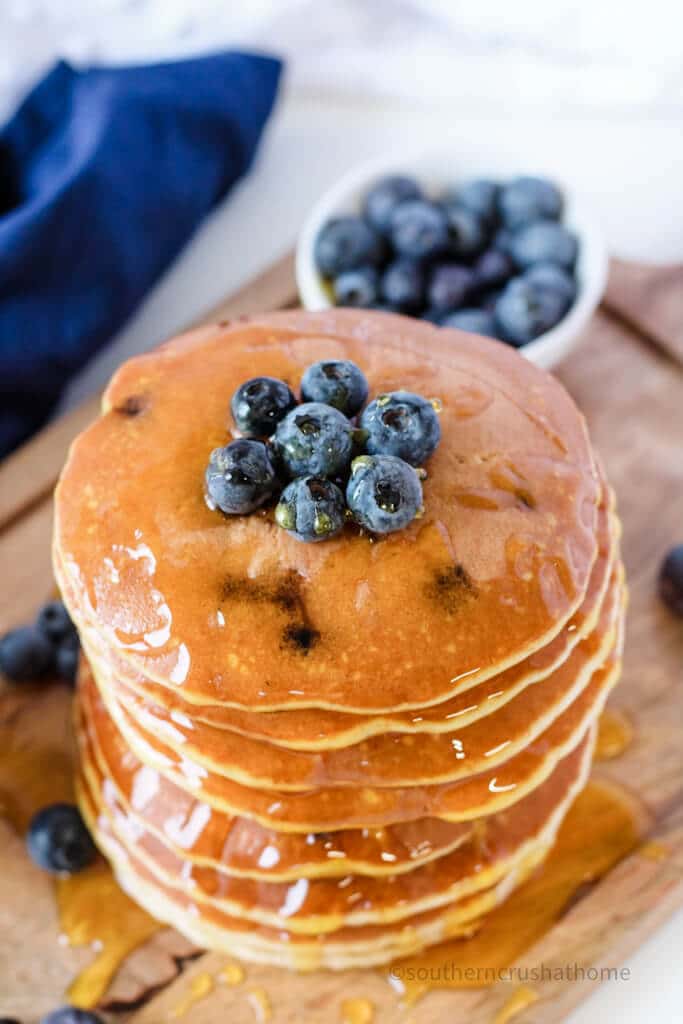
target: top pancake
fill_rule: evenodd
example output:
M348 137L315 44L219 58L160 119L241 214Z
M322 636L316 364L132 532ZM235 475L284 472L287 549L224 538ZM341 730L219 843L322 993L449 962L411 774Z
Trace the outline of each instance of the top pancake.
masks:
M316 707L359 712L416 708L436 704L523 659L549 642L581 604L597 552L596 519L600 488L582 418L560 384L502 344L393 315L339 310L323 314L287 313L196 331L123 365L105 393L103 416L75 441L56 493L55 570L68 575L67 596L76 620L85 614L134 669L159 684L180 691L187 703L263 710ZM306 365L323 358L352 358L368 377L371 395L402 388L442 400L442 442L427 466L424 517L405 530L376 542L350 528L337 539L316 545L299 543L275 525L270 509L245 517L221 517L203 503L203 475L210 451L231 439L229 399L247 378L264 374L284 378L296 391Z

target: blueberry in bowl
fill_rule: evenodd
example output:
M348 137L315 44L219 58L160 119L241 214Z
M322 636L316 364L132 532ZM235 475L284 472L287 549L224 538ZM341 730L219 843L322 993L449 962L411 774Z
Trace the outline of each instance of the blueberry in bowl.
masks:
M495 304L494 315L496 325L501 337L515 347L520 347L534 340L557 324L562 319L567 306L565 297L557 291L542 287L532 281L521 278L513 278L507 285Z
M375 265L381 262L384 247L381 237L361 217L338 217L327 223L316 240L315 257L317 268L323 275L333 277L347 271L354 270L367 265Z
M434 257L449 250L451 237L448 217L444 209L435 203L420 199L405 201L396 206L392 214L390 225L390 241L397 255L421 260Z
M404 165L386 160L371 162L350 172L319 201L302 229L297 250L297 279L304 306L314 311L344 304L360 309L399 313L441 325L455 313L466 312L468 317L454 322L475 324L479 330L521 350L522 354L542 367L552 366L568 351L596 308L606 282L607 252L594 221L567 187L544 175L520 174L521 167L493 160L477 174L458 173L459 154L425 155ZM370 233L345 225L353 243L327 272L314 254L340 221L363 221ZM509 283L520 280L534 284L531 293L521 284L511 291L512 298L531 294L540 309L522 329L521 320L505 311L511 295L502 305L503 330L494 310ZM494 315L494 327L489 316L469 318L472 310Z
M396 207L404 201L422 199L422 192L417 182L413 179L404 175L391 175L381 179L372 186L366 195L363 209L365 218L370 225L381 234L386 235L390 232L392 215Z
M495 338L499 337L499 331L493 313L481 308L464 308L447 315L440 321L441 326L458 329L473 334Z
M514 229L541 219L559 220L562 213L563 203L562 194L555 183L545 178L529 176L520 176L502 187L498 196L498 208L502 222L508 228Z

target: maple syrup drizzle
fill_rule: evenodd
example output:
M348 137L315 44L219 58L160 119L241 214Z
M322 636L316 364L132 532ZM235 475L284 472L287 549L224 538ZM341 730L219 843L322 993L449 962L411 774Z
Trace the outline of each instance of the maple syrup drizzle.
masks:
M225 965L221 970L218 975L219 980L224 984L230 987L235 987L239 985L244 981L245 975L244 967L234 961Z
M203 972L196 975L191 981L189 985L188 990L184 997L171 1012L170 1017L175 1020L185 1015L191 1007L209 995L214 990L214 980L211 974L207 972Z
M658 862L666 860L670 855L671 851L668 845L658 840L650 840L641 845L638 851L639 854L646 859Z
M250 990L247 994L247 999L251 1006L258 1024L264 1024L271 1019L272 1013L272 1009L270 1000L265 990L261 988L257 988Z
M343 1001L341 1005L341 1016L342 1024L371 1024L374 1017L374 1006L371 1001L363 998L350 998Z
M441 988L481 988L491 984L553 925L573 896L583 885L596 881L639 845L641 825L633 799L615 785L591 780L574 802L560 830L555 844L542 868L525 884L485 918L479 930L469 938L447 941L418 955L394 962L389 977L390 983L405 1005L411 1005L429 990Z
M527 986L523 985L515 989L495 1017L493 1024L506 1024L522 1011L534 1003L539 1000L539 994L534 990Z
M600 715L595 753L595 760L609 760L617 757L623 753L632 742L634 734L633 726L627 717L618 710L607 709Z
M90 867L76 874L56 879L56 891L61 931L69 945L76 947L91 946L98 951L95 958L77 977L68 989L67 995L71 1004L84 1009L93 1008L105 993L113 976L126 957L163 926L134 903L120 888L107 864L103 861L99 861Z

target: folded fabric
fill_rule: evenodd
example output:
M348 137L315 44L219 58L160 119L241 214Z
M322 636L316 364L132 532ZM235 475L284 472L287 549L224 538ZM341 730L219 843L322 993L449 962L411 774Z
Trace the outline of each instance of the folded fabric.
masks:
M172 63L135 67L75 69L60 61L34 89L0 134L0 455L7 453L46 421L67 381L123 323L209 211L249 167L276 94L282 62L269 57L233 52Z

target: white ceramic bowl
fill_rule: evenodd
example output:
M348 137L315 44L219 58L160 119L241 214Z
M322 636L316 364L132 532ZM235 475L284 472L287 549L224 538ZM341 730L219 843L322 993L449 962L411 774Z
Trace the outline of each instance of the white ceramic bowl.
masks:
M296 257L296 278L302 305L309 310L324 310L332 306L329 294L316 268L313 256L315 240L321 227L333 216L359 212L364 195L376 180L387 174L404 173L415 177L429 195L436 196L459 181L478 176L504 181L526 173L534 174L536 169L527 167L522 156L513 166L508 161L496 163L488 156L479 160L470 154L461 158L456 153L431 153L408 158L404 155L367 161L353 168L324 193L311 210L299 234ZM522 354L541 367L548 368L555 366L575 344L600 301L606 285L608 262L606 247L598 223L561 176L545 169L541 172L556 182L563 192L565 204L562 222L578 236L579 248L576 270L578 293L573 306L556 326L519 350Z

